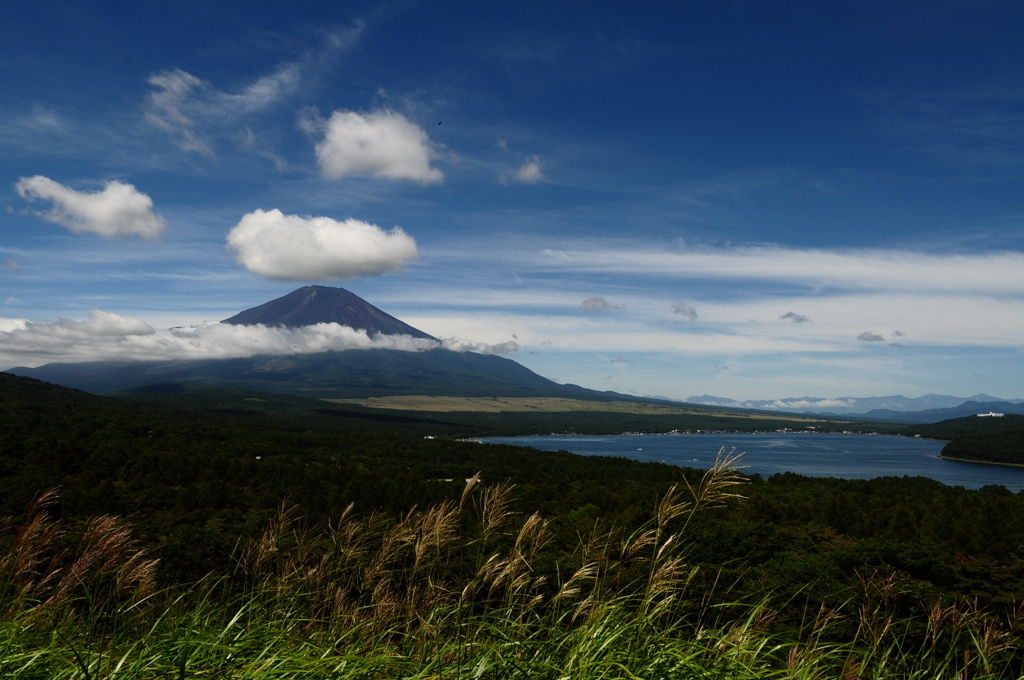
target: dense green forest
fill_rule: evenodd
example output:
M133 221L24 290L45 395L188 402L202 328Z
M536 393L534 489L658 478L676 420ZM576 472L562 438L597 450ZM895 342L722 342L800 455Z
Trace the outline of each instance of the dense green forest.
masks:
M1024 465L1024 416L1011 414L998 417L982 417L974 416L952 419L929 425L918 425L906 429L905 434L913 434L939 439L950 440L941 453L942 457L964 460L1006 465Z
M531 548L530 579L542 579L534 596L553 598L568 575L587 568L593 537L612 537L621 546L658 523L669 493L684 499L707 483L706 472L665 465L460 441L453 437L468 434L464 417L384 412L297 399L266 399L254 393L198 392L174 406L147 400L101 397L0 373L0 515L10 516L0 555L20 545L33 501L52 488L45 515L65 528L47 560L70 551L93 530L92 517L121 517L148 557L159 559L152 572L154 588L216 580L231 593L247 592L246 546L260 545L285 507L290 529L273 539L281 556L304 545L298 537L311 537L305 559L331 554L325 543L345 521L379 528L465 503L478 514L453 519L468 539L452 539L449 557L432 578L471 584L487 565L457 556L471 553L482 559L480 512L499 495L510 528L488 536L486 550L520 550L518 537L534 516L543 519L546 539ZM787 474L749 478L729 473L730 493L662 528L677 537L671 564L686 571L685 587L673 596L680 622L712 607L721 616L758 611L760 629L793 640L864 641L863 615L839 614L821 629L822 612L882 611L888 621L902 621L900 645L921 644L936 633L928 617L934 607L968 607L1007 644L1021 639L1020 605L1024 600L1024 495L997 486L971 491L921 478L819 479ZM620 584L626 593L660 563L660 552L620 565L619 575L601 587ZM492 420L474 434L495 433L500 421ZM466 501L467 479L477 486L475 500Z
M693 481L701 472L660 464L460 441L443 435L447 424L406 414L385 416L357 408L343 410L300 399L272 403L276 411L248 411L195 400L193 410L92 395L0 373L4 385L0 397L0 513L17 517L43 489L60 488L59 513L74 521L105 513L130 517L140 537L164 558L165 579L190 578L209 568L228 569L230 548L240 536L256 535L284 498L299 506L306 521L316 524L338 516L353 502L359 512L383 511L392 515L457 497L467 479L478 473L487 483L515 483L515 507L520 513L539 511L571 536L586 531L595 520L624 525L637 523L650 513L651 502L671 485ZM744 487L745 503L727 512L709 515L709 533L729 540L701 540L700 560L772 571L781 583L806 584L801 562L844 562L829 552L842 546L849 568L899 567L903 550L930 552L945 565L942 577L928 571L930 588L975 594L975 581L958 571L966 563L978 569L1017 565L1024 539L1024 496L996 487L974 492L919 478L860 480L818 479L785 474L753 479ZM992 583L992 597L1016 598L1017 589L996 579ZM795 560L792 548L805 536L806 550Z
M944 447L941 454L943 457L1006 465L1024 465L1024 429L1000 433L958 437Z
M260 417L272 416L276 419L312 423L317 427L343 425L368 430L426 436L469 437L551 434L603 434L629 432L660 433L675 431L772 431L783 428L802 430L810 427L823 432L859 431L898 434L906 426L881 423L860 423L838 418L785 417L752 411L733 411L697 405L687 405L674 413L651 413L592 409L575 411L455 411L433 412L381 408L219 387L199 388L183 391L176 385L168 392L159 391L161 386L120 395L155 405L198 410L213 414ZM651 402L660 405L671 404L667 402Z

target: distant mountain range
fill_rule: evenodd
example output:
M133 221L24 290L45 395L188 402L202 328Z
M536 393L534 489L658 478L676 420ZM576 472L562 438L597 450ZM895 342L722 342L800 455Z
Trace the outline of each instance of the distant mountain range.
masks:
M662 398L640 398L560 384L534 373L517 362L495 355L444 350L436 338L395 318L343 288L308 286L225 319L223 324L298 327L334 323L364 331L370 336L404 336L438 343L436 348L417 351L390 349L356 349L303 354L253 356L248 358L150 361L98 361L69 364L53 363L34 368L17 367L7 372L96 393L123 391L152 392L181 392L192 386L215 385L322 398L359 398L394 395L498 397L520 396L577 398L594 400L667 401ZM941 395L917 397L839 398L831 399L808 397L771 400L739 401L707 395L689 397L687 403L732 409L861 418L866 420L924 423L988 412L1024 414L1024 400L1003 400L980 394L965 398Z
M355 398L392 395L481 396L554 396L605 400L631 398L557 383L538 375L516 362L499 356L437 348L423 351L405 351L390 349L357 349L293 355L260 355L247 358L149 361L98 361L69 364L53 363L34 368L17 367L7 372L96 393L120 391L176 392L198 385L217 385L314 397ZM343 288L308 286L224 320L225 324L298 327L331 322L365 331L369 336L405 335L420 339L437 340L428 334L402 322Z
M829 398L809 397L740 401L708 395L693 396L686 399L687 403L779 412L854 417L870 420L915 423L936 422L947 419L992 412L1016 414L1024 414L1024 399L1003 399L982 394L969 397L930 394L910 399L901 395L861 398L851 397Z

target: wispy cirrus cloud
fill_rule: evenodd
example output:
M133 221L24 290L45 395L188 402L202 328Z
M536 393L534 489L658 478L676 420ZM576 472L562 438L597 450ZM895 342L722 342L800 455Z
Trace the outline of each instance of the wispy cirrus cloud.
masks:
M1024 94L1017 83L1009 85L993 85L923 91L888 91L879 89L861 92L858 96L871 106L882 127L888 132L909 142L922 152L953 166L986 166L1003 167L1024 165L1024 126L1020 122L1019 110Z
M1024 294L1024 252L1004 251L968 254L940 254L888 249L857 249L835 250L790 248L778 246L742 246L734 248L711 248L641 249L617 244L605 249L544 249L533 265L540 271L627 273L646 274L680 279L699 278L742 281L760 280L786 283L819 289L898 290L981 292L1002 295Z
M544 180L544 175L540 158L536 155L529 158L514 170L506 171L499 176L499 181L503 183L512 182L526 184L534 184Z
M213 157L221 145L228 142L269 158L281 168L281 157L273 151L255 144L256 137L251 128L254 117L292 99L309 80L318 78L325 65L358 42L366 23L358 20L351 28L328 30L321 41L293 60L281 63L268 73L258 76L234 90L221 89L202 77L178 68L168 69L152 74L146 83L151 87L142 104L143 119L147 124L171 137L181 150Z
M297 64L285 64L272 74L260 78L238 91L229 93L217 89L211 83L180 69L175 69L154 74L147 80L152 89L145 99L144 119L155 128L170 135L182 150L213 156L215 142L210 134L237 122L246 115L270 106L295 90L302 78Z
M520 166L516 173L516 178L519 182L526 183L535 183L544 179L541 162L539 156L533 156Z
M468 300L443 298L437 290L426 288L410 298L394 302L396 315L417 327L427 328L435 335L472 335L493 344L515 333L522 349L533 351L622 353L627 352L661 353L677 357L719 356L735 352L730 364L740 356L793 353L831 355L866 350L869 345L912 338L915 351L929 351L939 348L1024 351L1024 301L1018 297L994 297L981 294L908 293L872 292L809 293L780 296L756 292L741 296L723 291L720 297L708 296L693 300L694 308L700 307L700 324L666 324L665 309L673 304L669 299L651 299L648 291L638 290L627 296L620 290L623 313L578 315L578 308L563 296L559 305L542 310L520 304L543 294L541 289L527 288L512 294L502 290L474 291ZM779 323L780 299L804 311L813 323ZM879 340L856 340L865 330ZM953 314L959 323L948 322ZM877 329L900 329L890 332Z
M204 108L200 103L201 99L198 95L202 92L212 90L212 86L199 78L181 70L177 69L156 74L150 77L148 83L155 89L147 97L144 115L146 121L158 129L171 135L181 149L206 154L212 154L212 149L201 133L196 130L198 110Z

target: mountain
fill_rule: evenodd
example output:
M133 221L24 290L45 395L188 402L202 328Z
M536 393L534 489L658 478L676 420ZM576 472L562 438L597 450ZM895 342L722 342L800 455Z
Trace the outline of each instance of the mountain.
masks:
M217 385L322 398L353 398L394 395L420 395L492 397L507 396L566 397L609 400L613 395L549 381L512 360L498 356L446 350L439 347L420 352L385 349L357 349L293 355L259 355L246 358L148 361L104 361L69 364L53 363L34 368L15 367L7 372L96 393L119 391L181 391L196 385ZM323 323L338 323L365 330L369 335L405 335L434 340L431 336L391 316L345 289L309 286L226 319L222 323L238 325L299 326Z
M740 401L708 395L693 396L685 400L689 403L726 407L806 414L855 417L867 420L915 423L928 423L980 413L994 412L1024 414L1024 400L1016 399L1007 400L982 394L969 397L929 394L921 397L909 398L900 395L861 398L847 397L831 398L809 397Z
M283 326L292 328L323 323L335 323L355 329L366 331L368 335L408 335L416 338L436 340L433 336L417 329L388 314L345 289L322 286L306 286L284 296L247 310L222 321L222 323L234 325L250 325Z
M936 423L946 420L991 413L1024 415L1024 403L1005 401L993 401L981 402L970 400L952 408L932 409L910 412L900 412L881 409L869 411L859 416L866 419L878 421L915 423Z
M513 361L499 356L435 349L419 352L382 349L366 349L277 356L261 355L246 358L166 361L90 362L71 364L49 364L33 369L11 368L10 373L99 394L117 391L176 392L196 385L215 385L320 398L361 398L374 396L411 395L494 397L499 396L570 397L606 400L610 396L572 385L562 385L542 377Z

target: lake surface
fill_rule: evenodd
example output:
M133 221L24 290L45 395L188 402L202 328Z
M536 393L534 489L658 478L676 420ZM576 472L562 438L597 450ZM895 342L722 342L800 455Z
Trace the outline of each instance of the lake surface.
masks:
M808 476L865 479L887 476L919 476L931 478L949 485L977 488L992 484L999 484L1014 492L1024 490L1024 469L945 460L937 458L945 442L903 437L874 435L787 433L737 433L733 434L682 434L650 435L493 437L483 438L482 442L528 446L543 450L564 450L583 455L619 456L642 461L655 461L681 466L705 469L711 466L721 448L743 454L744 473L767 476L786 471Z

